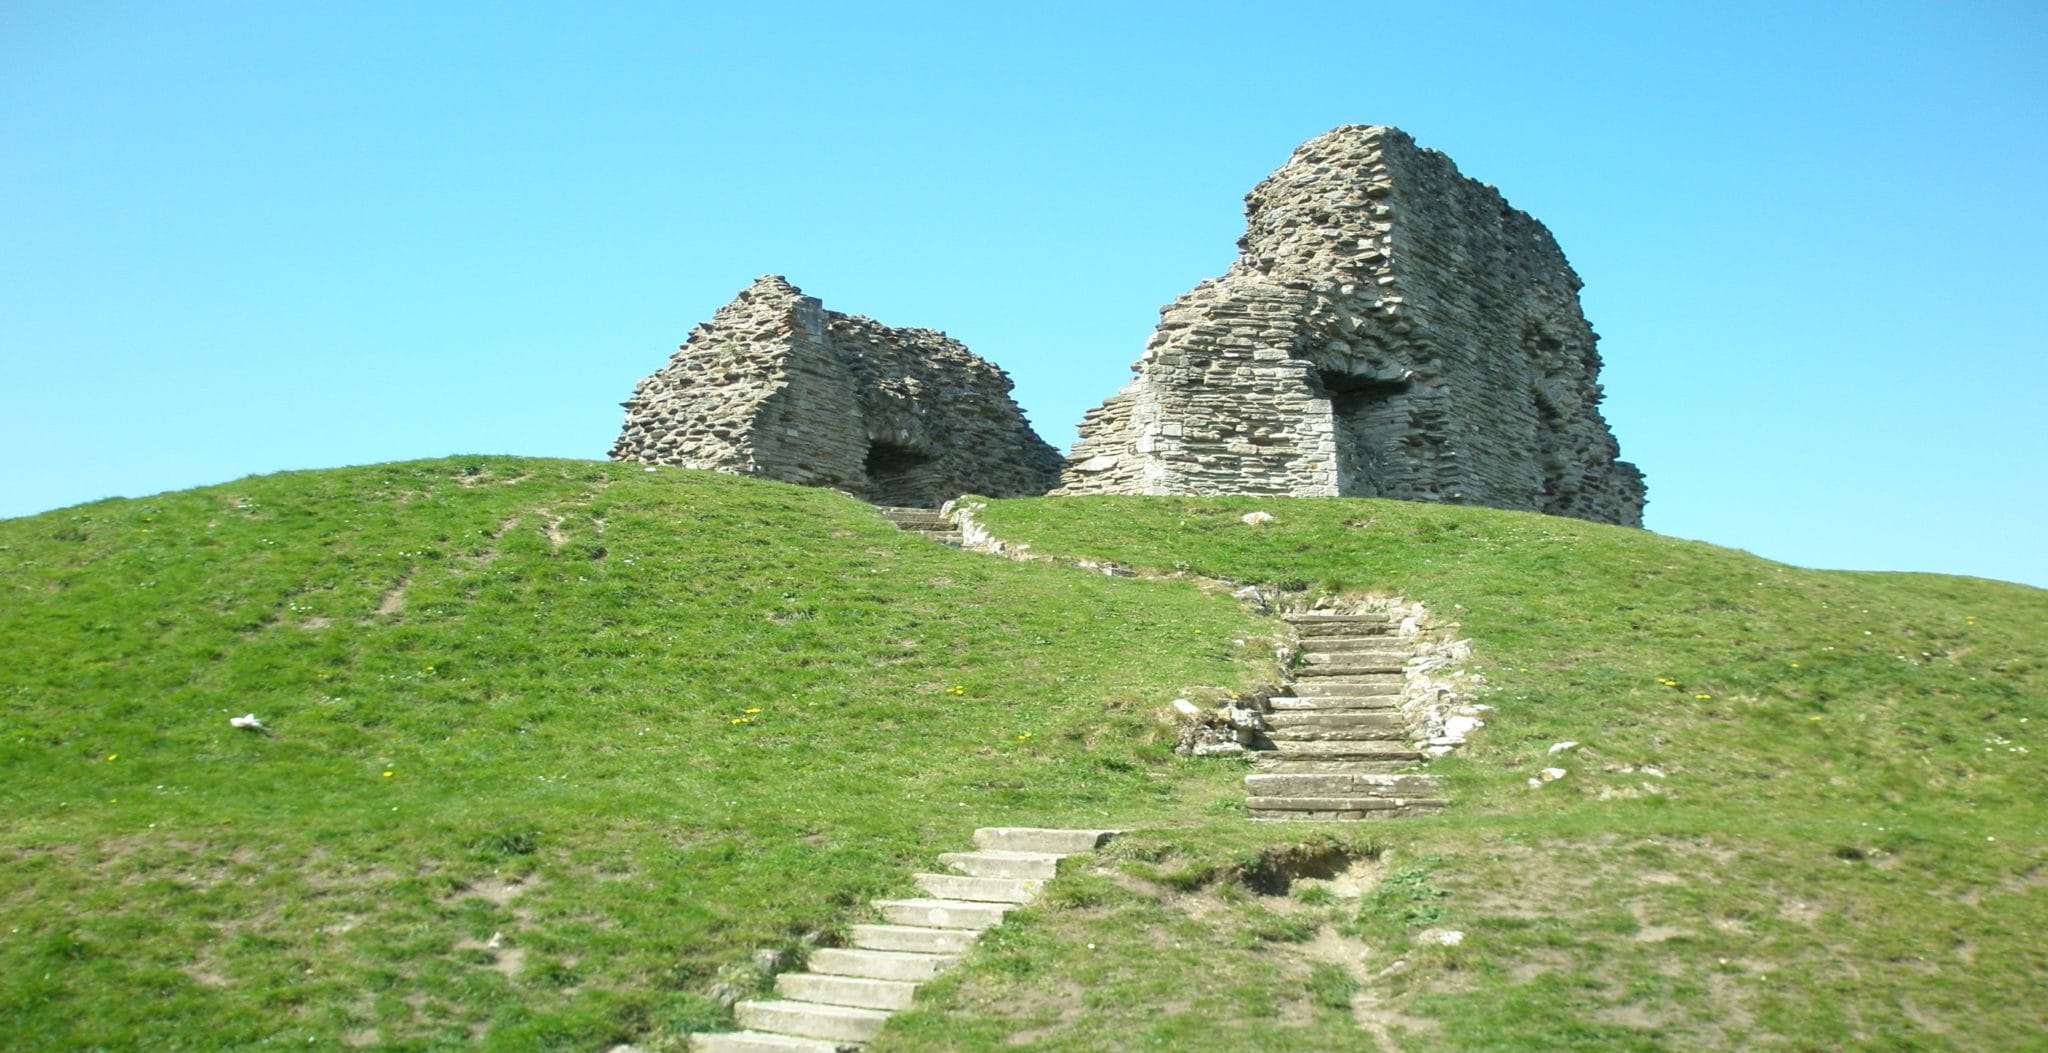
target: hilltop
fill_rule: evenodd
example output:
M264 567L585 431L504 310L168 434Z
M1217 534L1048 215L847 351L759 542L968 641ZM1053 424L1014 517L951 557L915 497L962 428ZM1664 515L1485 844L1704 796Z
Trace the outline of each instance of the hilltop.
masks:
M2048 592L1939 576L1812 572L1645 532L1525 513L1371 500L1092 497L991 501L981 520L1038 554L1120 562L1155 575L1134 579L956 551L893 530L869 506L830 492L701 472L575 461L466 457L274 476L0 522L0 701L7 719L0 883L12 932L0 947L0 1010L25 1048L237 1048L265 1044L596 1049L621 1041L656 1050L728 1019L717 995L754 983L753 952L825 943L979 825L1068 824L1130 828L1104 855L1075 865L894 1022L872 1049L1049 1048L2018 1048L2036 1040L2043 922ZM1497 713L1464 753L1441 762L1455 805L1434 819L1340 827L1247 822L1238 765L1176 758L1161 710L1177 694L1216 697L1269 680L1278 629L1202 578L1332 594L1401 593L1470 639ZM1554 764L1570 774L1534 790L1527 778Z

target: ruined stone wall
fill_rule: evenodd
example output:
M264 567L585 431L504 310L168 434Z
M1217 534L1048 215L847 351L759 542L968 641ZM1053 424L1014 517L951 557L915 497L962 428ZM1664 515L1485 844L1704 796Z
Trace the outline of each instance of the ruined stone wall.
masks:
M1644 493L1640 472L1624 462L1600 412L1596 340L1578 305L1579 280L1544 226L1395 128L1350 125L1311 140L1247 196L1247 224L1239 258L1222 278L1204 282L1166 308L1128 386L1085 417L1060 493L1227 493L1368 496L1481 504L1640 525Z
M698 327L663 367L639 382L625 404L626 424L610 452L613 459L727 471L841 489L877 503L932 506L968 491L1002 497L1040 495L1057 483L1061 456L1033 432L1012 398L1009 376L939 331L891 328L868 319L831 312L780 277L766 275Z

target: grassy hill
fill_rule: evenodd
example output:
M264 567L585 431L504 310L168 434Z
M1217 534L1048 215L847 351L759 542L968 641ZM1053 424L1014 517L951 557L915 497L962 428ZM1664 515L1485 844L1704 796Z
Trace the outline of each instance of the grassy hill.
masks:
M1268 680L1274 624L1190 580L1127 579L953 551L892 530L869 507L830 493L707 474L562 460L460 458L283 475L0 522L0 904L0 1016L21 1048L448 1047L599 1049L618 1041L659 1049L726 1019L714 991L747 983L752 952L830 938L981 824L1115 825L1137 831L1063 878L892 1023L874 1049L2022 1048L2041 1040L2044 956L2048 592L1966 578L1807 572L1704 545L1537 515L1368 501L1102 498L993 502L983 519L1036 551L1320 592L1400 592L1461 625L1500 709L1470 750L1444 762L1457 805L1439 819L1335 828L1247 823L1235 764L1173 758L1164 702ZM1524 780L1552 763L1571 773L1535 791Z

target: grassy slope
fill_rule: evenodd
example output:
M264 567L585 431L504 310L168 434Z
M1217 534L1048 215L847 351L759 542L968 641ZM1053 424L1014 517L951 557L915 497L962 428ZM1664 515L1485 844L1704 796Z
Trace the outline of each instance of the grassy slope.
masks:
M1233 656L1259 623L1183 584L1129 582L957 553L893 530L867 506L830 493L711 475L578 462L469 458L267 477L142 500L108 501L0 524L0 897L9 931L0 941L0 1011L12 1048L227 1048L269 1043L417 1048L476 1040L503 1049L597 1049L628 1038L659 1042L723 1017L706 995L720 969L849 920L848 906L909 889L908 875L985 823L1148 821L1235 800L1230 773L1176 762L1149 711L1163 690L1242 676ZM275 730L267 736L231 729L228 717L254 711Z
M877 1048L1367 1048L1375 1031L1411 1048L2024 1048L2041 1031L2044 787L2048 597L2035 589L1951 578L1813 573L1654 535L1512 513L1354 501L1087 499L995 503L989 521L1040 550L1337 592L1399 589L1464 623L1502 711L1451 773L1459 806L1438 820L1318 831L1242 822L1236 768L1174 761L1153 715L1178 688L1256 679L1259 622L1195 588L959 554L889 530L866 506L826 493L716 476L574 462L470 458L280 476L0 523L0 896L12 931L0 943L0 1013L26 1047L219 1048L274 1042L591 1049L622 1039L657 1047L721 1014L706 995L721 968L847 920L983 823L1064 822L1146 826L1095 868L1078 867L893 1024ZM1256 861L1306 841L1377 857L1378 887L1359 899L1259 880ZM1583 741L1566 779L1534 793L1522 785L1558 739ZM1456 949L1417 944L1431 926L1466 932ZM266 738L226 726L250 710L277 729ZM1255 530L1236 518L1256 506L1280 518ZM1650 763L1667 778L1601 770Z
M1413 1049L2038 1048L2045 1021L2037 990L2048 963L2039 934L2048 923L2048 740L2048 592L2003 583L1921 575L1812 572L1653 534L1523 514L1382 502L1106 498L997 502L984 516L998 534L1042 552L1330 592L1402 591L1461 623L1494 690L1495 721L1463 756L1437 766L1452 776L1457 808L1438 820L1373 826L1383 884L1357 904L1272 896L1217 924L1211 903L1177 902L1160 868L1199 872L1216 850L1167 836L1131 849L1150 861L1100 868L1086 908L1056 915L1034 944L962 974L902 1030L927 1037L888 1048L939 1048L962 1036L999 1034L1024 1004L1044 1046L1181 1044L1210 1002L1282 1023L1341 1015L1362 985L1358 1017ZM1258 941L1300 944L1276 995L1258 988ZM1179 964L1158 931L1214 941L1216 955ZM1324 936L1350 947L1349 979L1316 960ZM1152 950L1098 968L1085 946L1142 944ZM1454 927L1467 935L1456 949L1417 943L1422 928ZM1536 792L1523 780L1551 763L1572 773ZM1238 520L1254 508L1278 517L1255 529ZM1095 968L1085 995L1064 977ZM1062 997L1089 1006L1082 1016L1057 1012ZM1565 739L1585 744L1556 758L1546 748ZM1665 778L1618 769L1650 764Z

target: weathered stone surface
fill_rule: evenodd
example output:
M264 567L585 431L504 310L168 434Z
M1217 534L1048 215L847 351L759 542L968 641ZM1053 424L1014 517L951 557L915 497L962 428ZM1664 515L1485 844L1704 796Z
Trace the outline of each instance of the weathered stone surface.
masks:
M1035 496L1057 484L1061 455L1035 434L1012 398L1010 377L940 331L890 328L866 318L831 312L779 276L764 276L693 331L665 366L638 383L625 405L626 422L609 455L614 459L743 473L796 483L838 488L880 504L932 506L969 491L994 496Z
M1059 493L1220 494L1371 496L1488 505L1639 526L1644 497L1641 473L1623 461L1598 407L1600 358L1576 297L1581 283L1545 227L1395 128L1347 125L1310 141L1247 196L1248 226L1236 264L1167 307L1129 386L1086 415Z

